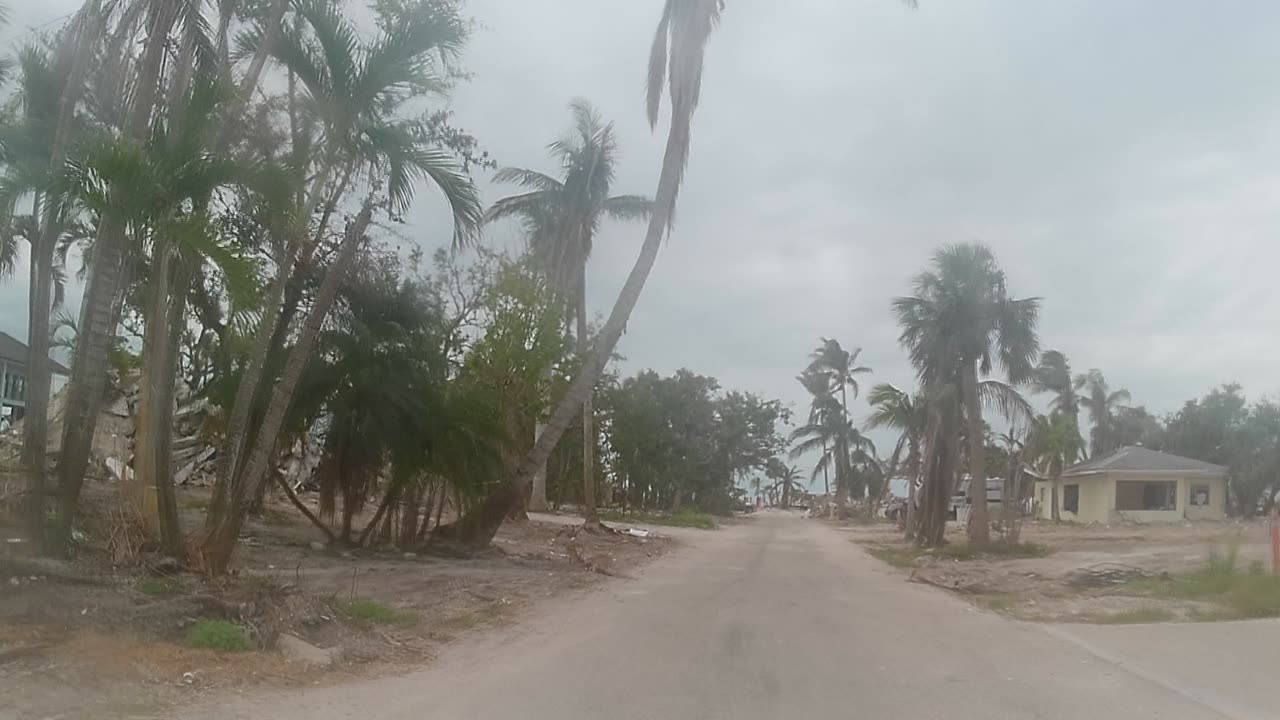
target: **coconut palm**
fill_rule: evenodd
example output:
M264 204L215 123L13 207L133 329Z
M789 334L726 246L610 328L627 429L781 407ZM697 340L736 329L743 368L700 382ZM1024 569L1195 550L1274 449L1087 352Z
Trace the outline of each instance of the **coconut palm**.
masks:
M776 489L779 493L781 504L784 509L790 506L793 493L802 494L805 490L802 471L796 465L788 465L778 458L772 458L766 466L766 475L775 482L768 487L771 491Z
M900 341L907 349L922 386L931 395L948 388L955 391L967 425L968 457L972 511L969 532L970 543L981 546L989 541L985 486L985 455L982 410L983 400L1011 413L1025 412L1025 401L1007 384L978 381L981 376L991 374L998 365L1013 386L1030 380L1039 348L1036 330L1039 302L1038 298L1016 299L1009 295L1004 274L989 249L976 243L945 246L934 254L930 268L916 276L913 296L896 298L892 305L901 330Z
M1080 406L1088 411L1092 426L1090 434L1090 455L1095 458L1106 454L1116 449L1116 415L1118 410L1131 400L1131 394L1124 388L1111 392L1101 371L1095 368L1076 376L1074 383L1074 389L1086 391L1079 399Z
M830 376L824 373L818 373L805 371L797 379L811 396L809 423L818 422L825 407L831 403L831 389ZM830 496L829 475L829 469L824 465L822 470L824 485L824 494ZM828 450L825 445L821 449L824 456Z
M1050 477L1052 484L1051 516L1054 521L1060 520L1059 496L1060 492L1060 480L1063 470L1074 462L1079 453L1079 437L1077 429L1067 416L1059 414L1039 417L1031 432L1027 450L1028 455L1033 459L1040 471Z
M1080 405L1069 362L1064 354L1057 350L1045 350L1041 355L1039 364L1034 370L1031 380L1031 388L1038 393L1053 393L1053 398L1049 404L1052 412L1074 417L1078 415Z
M525 231L529 248L560 297L565 298L577 323L576 334L579 354L585 357L588 350L586 292L586 269L595 235L605 219L638 220L647 218L653 208L650 199L637 195L609 196L617 162L618 150L612 123L606 123L589 103L578 98L569 105L574 122L567 136L548 145L549 154L560 164L560 179L529 169L505 168L496 173L495 181L520 185L526 192L498 200L486 213L485 222L510 217L520 218ZM594 488L591 396L589 392L583 407L583 490L585 522L598 523ZM545 484L536 482L530 504L536 510L546 508Z
M922 468L922 449L928 422L927 404L922 396L909 394L888 383L874 385L868 396L868 401L874 410L863 426L867 431L883 428L897 430L899 435L889 460L886 474L891 478L902 473L908 481L907 516L909 526L915 500L915 492Z
M592 350L568 390L555 407L533 447L510 482L455 525L439 533L470 544L487 545L511 509L522 501L524 492L599 380L635 307L664 240L673 225L675 207L689 153L693 115L699 101L706 44L719 21L724 5L723 0L665 0L651 51L648 80L647 109L651 127L656 126L662 95L669 91L671 110L669 131L653 209L640 253L593 345Z
M833 449L836 462L837 490L837 506L846 503L847 495L853 488L849 459L853 448L846 431L852 428L849 418L848 405L849 389L857 397L859 390L856 376L871 372L870 368L858 365L857 360L861 350L846 351L836 339L820 338L820 344L811 355L811 361L805 372L806 375L824 377L828 394L838 405L839 422L830 422L830 426L836 433L833 439L837 446Z
M838 505L843 505L852 490L862 490L861 486L855 487L854 468L855 464L875 455L874 444L845 419L839 402L828 395L826 398L815 398L818 407L808 423L797 428L790 434L789 441L795 444L788 454L792 459L818 452L819 456L811 475L815 479L819 472L826 473L829 469L833 470L836 478L836 499Z

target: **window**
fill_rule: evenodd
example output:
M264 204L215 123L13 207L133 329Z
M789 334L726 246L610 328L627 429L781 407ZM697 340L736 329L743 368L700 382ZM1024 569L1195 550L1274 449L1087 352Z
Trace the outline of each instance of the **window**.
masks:
M1176 494L1177 481L1167 481L1147 482L1141 481L1117 481L1116 486L1116 509L1123 511L1177 510Z
M1210 486L1206 484L1197 484L1190 487L1189 505L1193 507L1208 507L1210 503Z
M1071 484L1063 486L1063 511L1074 513L1079 513L1079 484Z

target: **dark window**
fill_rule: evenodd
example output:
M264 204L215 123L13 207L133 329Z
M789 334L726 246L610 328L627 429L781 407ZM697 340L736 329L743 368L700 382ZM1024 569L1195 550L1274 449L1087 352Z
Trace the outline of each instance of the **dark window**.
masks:
M1165 510L1173 510L1177 509L1176 496L1177 481L1144 482L1140 481L1117 481L1116 486L1116 509L1122 511Z
M1079 513L1079 484L1071 484L1063 486L1063 510L1067 512Z

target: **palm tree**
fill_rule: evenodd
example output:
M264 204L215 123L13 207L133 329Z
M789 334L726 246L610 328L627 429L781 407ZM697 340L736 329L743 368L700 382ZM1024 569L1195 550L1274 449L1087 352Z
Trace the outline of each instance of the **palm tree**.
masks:
M802 494L805 490L805 486L802 482L803 472L796 466L786 464L777 458L772 458L768 464L766 474L775 481L768 489L780 491L781 504L784 509L789 508L793 492Z
M848 353L836 339L820 338L820 344L811 355L811 361L805 374L825 377L829 395L833 398L838 390L839 422L834 422L829 426L838 431L833 439L836 444L835 448L837 487L837 506L844 506L848 494L853 488L849 460L853 448L845 431L852 428L848 411L848 392L851 388L855 399L859 391L857 376L871 372L870 368L858 365L857 360L861 348Z
M916 486L922 470L922 449L928 422L927 404L922 396L909 394L888 383L880 383L872 388L867 400L873 408L872 414L864 424L864 430L887 428L899 431L899 435L889 461L887 475L891 478L900 473L905 474L908 484L907 526L911 527L915 501Z
M831 395L830 376L826 374L805 371L797 379L811 396L809 419L810 424L819 422L824 408L830 404ZM824 484L824 494L830 496L829 473L827 466L823 464L822 469ZM824 456L828 450L824 443L821 449Z
M606 123L586 100L576 99L569 106L574 119L572 130L563 138L548 145L549 153L561 166L560 180L533 170L506 167L498 172L494 181L521 185L527 192L498 200L486 213L485 222L514 216L522 220L530 250L561 298L567 299L577 322L576 335L579 355L585 358L589 349L586 298L586 271L594 237L604 219L638 220L647 218L653 209L650 199L637 195L609 196L617 162L618 150L612 123ZM598 523L593 470L592 398L590 391L583 406L583 492L585 521L589 524ZM543 481L535 482L529 508L545 511L545 470L536 476Z
M1012 385L1029 381L1039 349L1036 331L1039 302L1038 298L1016 299L1009 296L1005 276L989 249L976 243L945 246L933 255L932 268L915 276L915 296L896 298L892 304L901 329L900 342L908 349L922 386L930 393L949 387L957 391L966 424L969 450L970 499L972 506L968 537L974 546L989 543L987 513L985 453L981 403L985 399L1016 413L1025 403L1009 385L979 381L979 375L990 375L998 364Z
M840 405L833 397L814 399L818 407L808 423L797 428L790 434L789 441L795 443L788 455L793 459L816 452L820 453L811 476L815 478L819 472L826 474L829 468L834 468L836 479L836 500L838 505L843 506L842 498L847 498L854 485L854 465L875 456L874 444L849 423L845 421Z
M1065 415L1056 414L1039 417L1031 433L1028 452L1034 458L1040 470L1051 478L1052 486L1051 516L1054 521L1060 520L1060 478L1063 470L1074 462L1079 453L1079 438L1077 429Z
M1126 403L1131 401L1131 394L1124 388L1111 392L1101 371L1095 368L1076 376L1074 386L1076 390L1085 390L1079 401L1081 406L1088 411L1092 426L1090 436L1090 456L1097 457L1104 455L1116 449L1115 438L1116 412Z
M1052 412L1074 417L1078 415L1080 403L1073 380L1069 362L1064 354L1057 350L1045 350L1041 355L1039 365L1035 368L1031 380L1032 389L1037 393L1048 392L1054 395L1050 405Z
M442 532L468 544L487 545L511 509L521 501L524 492L582 406L599 379L639 299L665 237L672 227L675 207L689 153L693 115L699 100L706 44L719 21L724 5L723 0L665 0L650 56L647 103L650 126L656 126L663 91L668 89L672 107L669 132L653 208L642 249L591 351L565 395L556 406L534 445L510 483L453 526Z
M273 53L303 84L308 102L320 120L321 136L315 146L324 148L299 218L311 216L332 177L341 189L364 177L371 187L359 211L345 227L335 258L331 261L267 404L258 432L241 463L233 438L228 458L221 458L214 504L210 507L202 550L206 570L217 575L225 571L245 516L265 481L279 432L317 336L371 224L374 207L385 204L393 214L403 212L412 197L417 180L428 180L440 190L452 210L455 246L467 245L474 239L482 214L474 185L448 152L431 144L420 121L399 119L406 103L424 93L445 91L447 83L440 73L459 52L466 36L465 24L454 15L430 13L410 16L371 42L363 41L354 25L326 0L305 0L295 6L311 31L284 33ZM249 368L237 394L226 433L243 432L275 326L271 321L260 322ZM269 292L267 308L278 308L291 262L283 262ZM287 245L296 250L300 238L294 233Z

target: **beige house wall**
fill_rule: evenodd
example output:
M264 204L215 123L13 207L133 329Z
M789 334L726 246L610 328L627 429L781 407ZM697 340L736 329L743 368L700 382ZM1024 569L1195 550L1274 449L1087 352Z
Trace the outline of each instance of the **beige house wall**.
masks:
M1100 474L1061 479L1059 485L1059 508L1065 508L1064 496L1066 485L1079 484L1079 512L1072 513L1062 509L1061 518L1068 521L1110 523L1127 521L1147 523L1162 522L1175 522L1183 520L1219 519L1225 517L1226 481L1225 477L1180 477L1175 475L1143 474ZM1176 510L1116 511L1116 481L1140 481L1149 482L1176 481ZM1052 481L1037 481L1035 498L1038 508L1037 516L1043 519L1052 519L1051 493ZM1191 487L1201 485L1209 486L1209 505L1201 507L1190 506Z

